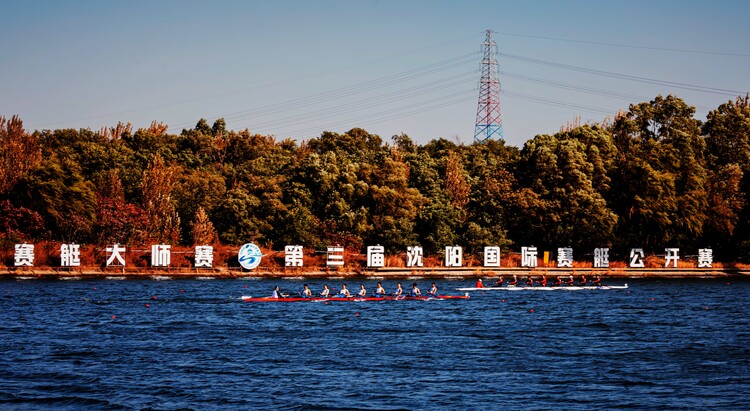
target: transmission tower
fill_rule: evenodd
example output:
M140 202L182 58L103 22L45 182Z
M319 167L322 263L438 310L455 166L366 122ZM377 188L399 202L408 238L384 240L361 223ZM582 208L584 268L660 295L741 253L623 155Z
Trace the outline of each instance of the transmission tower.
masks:
M482 143L492 138L503 139L503 132L500 103L500 82L498 78L498 64L496 58L497 47L492 37L492 30L486 30L486 39L483 44L483 58L481 64L481 76L479 84L479 95L474 137L475 141Z

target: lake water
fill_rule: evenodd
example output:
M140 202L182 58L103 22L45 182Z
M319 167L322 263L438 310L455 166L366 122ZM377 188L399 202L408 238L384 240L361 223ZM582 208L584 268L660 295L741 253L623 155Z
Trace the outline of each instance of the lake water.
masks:
M301 290L301 281L239 280L147 280L0 281L0 409L273 409L302 410L379 409L750 409L750 282L745 280L631 280L629 290L491 292L473 293L470 300L321 303L244 303L238 298L243 295L267 296L276 283L286 290ZM474 284L468 281L438 281L441 292L459 294L452 288ZM395 289L395 281L382 281L387 290ZM309 282L315 292L323 286L321 281ZM349 282L349 289L358 288L360 281ZM372 290L376 281L363 281ZM424 292L428 281L419 281Z

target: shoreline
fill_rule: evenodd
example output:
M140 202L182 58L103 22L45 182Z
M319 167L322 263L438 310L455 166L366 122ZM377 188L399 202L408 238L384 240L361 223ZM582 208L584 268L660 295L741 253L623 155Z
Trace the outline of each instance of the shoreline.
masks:
M278 268L274 269L265 268L248 271L237 268L196 269L176 268L167 270L137 267L124 269L104 269L87 267L71 270L20 267L18 268L0 268L0 280L27 279L168 279L241 279L245 278L298 280L313 279L342 279L351 278L388 279L437 279L450 280L502 277L517 275L538 277L544 275L549 277L562 276L599 275L603 278L615 279L662 278L670 279L683 278L750 278L750 269L728 268L556 268L547 267L531 269L527 268L505 267L498 268L474 267L449 268L443 267L404 268L394 267L340 271L336 270L315 269L307 270Z

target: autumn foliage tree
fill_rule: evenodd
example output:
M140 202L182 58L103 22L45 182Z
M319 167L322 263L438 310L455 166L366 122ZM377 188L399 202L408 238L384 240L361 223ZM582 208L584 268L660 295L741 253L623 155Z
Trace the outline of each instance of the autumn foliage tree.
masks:
M214 242L216 238L216 233L214 227L209 218L208 215L202 207L199 207L196 213L195 218L191 224L191 231L193 244L197 245L206 244L210 244Z
M178 243L180 236L180 218L176 210L172 195L173 190L176 183L179 169L166 165L163 158L157 154L151 160L147 169L143 172L142 185L142 205L148 220L148 237L154 241L166 243Z
M41 150L36 139L27 133L24 129L22 120L17 116L13 116L9 119L0 115L0 193L7 193L16 183L19 179L40 163L41 159Z

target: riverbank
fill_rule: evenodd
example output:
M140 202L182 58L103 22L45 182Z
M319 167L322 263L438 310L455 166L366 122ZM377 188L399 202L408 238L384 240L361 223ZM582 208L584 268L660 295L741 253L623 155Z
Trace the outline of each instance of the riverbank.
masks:
M406 268L390 267L375 269L349 270L301 269L272 269L264 268L248 271L237 267L205 269L196 269L176 268L168 270L136 267L132 268L104 269L92 267L73 269L25 268L0 268L0 279L94 279L101 278L136 279L151 278L155 279L208 278L257 278L312 279L329 278L333 279L354 278L393 279L404 278L422 278L429 279L488 278L514 275L539 277L543 275L550 277L560 276L599 275L603 278L708 278L742 277L750 279L750 269L725 267L719 268L539 268L534 269L507 267L500 268L470 267L453 268L439 267Z

